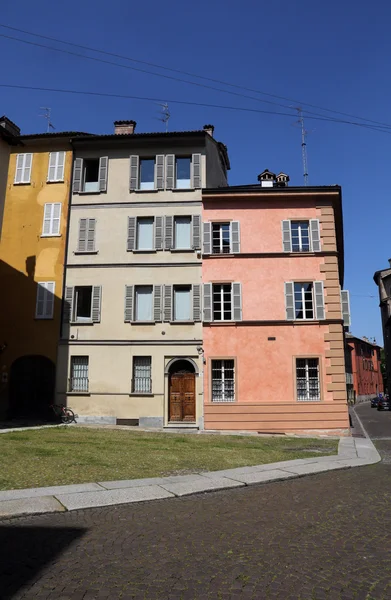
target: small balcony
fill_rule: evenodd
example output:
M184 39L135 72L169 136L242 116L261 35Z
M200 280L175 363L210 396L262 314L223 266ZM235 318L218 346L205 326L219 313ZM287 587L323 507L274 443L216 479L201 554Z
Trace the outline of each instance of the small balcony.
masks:
M132 383L131 387L133 395L134 394L151 394L152 392L152 379L148 377L137 377L133 379L132 378Z

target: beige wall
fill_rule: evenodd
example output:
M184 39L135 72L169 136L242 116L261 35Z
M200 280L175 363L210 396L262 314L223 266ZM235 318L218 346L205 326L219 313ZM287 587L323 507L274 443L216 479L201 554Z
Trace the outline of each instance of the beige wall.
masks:
M0 238L1 240L2 225L4 209L7 182L9 162L10 150L8 143L4 141L0 138Z

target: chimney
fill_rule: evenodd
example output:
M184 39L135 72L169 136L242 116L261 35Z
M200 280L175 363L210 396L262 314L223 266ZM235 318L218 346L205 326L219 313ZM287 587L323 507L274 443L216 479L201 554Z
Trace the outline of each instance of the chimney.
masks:
M14 123L4 115L4 116L0 117L0 126L4 129L10 134L14 136L19 136L20 134L20 128Z
M124 120L120 121L115 121L114 124L114 133L117 135L133 134L135 130L136 126L136 122L133 120Z
M260 183L261 187L274 187L276 180L276 175L268 170L269 169L265 169L262 173L258 175L258 180Z
M388 259L388 261L391 269L391 258Z
M205 124L207 125L204 125L203 130L213 138L214 130L215 129L213 125L209 124Z
M282 172L281 172L277 175L276 179L277 185L279 187L287 187L290 179L288 175Z

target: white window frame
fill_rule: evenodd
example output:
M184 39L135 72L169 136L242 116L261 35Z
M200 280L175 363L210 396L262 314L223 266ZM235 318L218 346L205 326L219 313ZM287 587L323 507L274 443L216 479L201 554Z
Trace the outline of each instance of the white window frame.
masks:
M314 286L313 282L293 282L293 292L294 310L295 320L316 320L316 311L314 291ZM305 304L305 293L304 286L307 285L311 285L312 303L312 309L313 317L307 317L306 314L307 310ZM299 284L301 285L301 295L302 309L303 315L301 318L296 316L296 301L295 286Z
M134 293L133 304L133 323L154 323L154 284L140 284L134 286L134 290L133 295ZM151 306L151 319L145 320L137 320L137 290L143 287L149 287L152 289L151 294L152 299Z
M232 252L232 227L231 222L227 221L217 222L212 221L211 230L211 251L212 255L215 254L228 254ZM223 249L223 232L222 225L229 225L229 251L224 253ZM214 241L213 230L215 225L219 226L219 252L214 252Z
M93 286L85 285L74 286L74 296L72 322L77 323L88 323L92 322L92 316L93 294ZM79 288L91 288L91 295L90 316L88 317L77 317L78 291Z
M173 233L172 231L173 239L173 248L171 249L178 250L193 250L193 238L192 240L193 232L193 220L191 215L175 215L173 218ZM185 247L179 246L177 245L176 226L176 220L181 218L185 218L190 220L189 227L190 234L189 238L189 246Z
M193 321L193 289L191 284L179 284L173 286L172 297L172 322L180 322L185 323ZM189 294L189 319L182 320L176 319L176 315L175 294L178 288L188 288Z
M312 252L312 246L311 233L310 224L309 220L302 219L304 220L290 220L291 240L292 252ZM293 249L293 238L292 225L296 223L300 225L298 229L299 245L299 249L297 250ZM305 223L307 226L308 236L308 250L303 250L303 238L302 229L301 225Z
M64 180L65 163L66 151L57 151L49 153L49 160L48 169L47 182L63 182ZM50 178L51 160L53 155L55 155L54 176L53 178ZM60 155L62 155L62 165L60 162Z
M212 286L212 321L221 322L228 322L233 321L233 288L232 283L213 283ZM224 319L224 285L230 285L230 291L231 313L231 319ZM220 286L221 317L221 319L215 319L214 316L215 311L214 304L214 294L215 286Z
M33 158L33 153L21 153L16 156L15 174L14 181L15 185L25 184L29 184L31 181L31 177ZM31 157L30 167L26 167L27 156ZM19 157L23 157L22 161L22 165L18 170L18 165ZM21 179L22 180L18 181L18 171L20 168L22 172L21 175Z
M53 319L54 310L55 288L55 282L51 281L46 282L37 282L36 309L35 314L35 318L43 320L48 319ZM40 290L43 290L43 303L42 314L39 314L38 310Z
M191 177L192 169L192 157L190 156L175 156L175 189L179 189L183 190L188 189L192 189L192 175ZM188 159L189 161L189 178L188 180L178 179L177 172L177 163L178 159ZM178 181L184 181L188 182L188 185L186 185L178 186Z
M139 190L144 191L151 191L156 189L156 157L143 157L145 158L140 157L139 162ZM153 161L154 163L154 177L152 182L142 182L141 178L142 170L142 162L145 161Z
M211 403L229 403L236 402L236 362L234 358L226 358L222 359L216 358L212 358L210 363L211 385ZM213 363L217 361L221 362L221 380L220 378L221 383L222 391L220 399L214 399L213 396ZM225 391L225 370L229 368L224 364L228 361L232 361L233 365L232 372L233 370L233 397L228 398Z
M150 252L155 250L155 217L144 216L136 218L135 244L135 246L134 250L136 251L143 252ZM152 220L152 244L150 248L139 248L139 225L140 221L147 220L145 219Z
M83 160L82 178L81 183L81 191L84 193L95 193L99 192L99 176L100 162L100 158L92 157ZM86 182L86 172L88 164L88 161L98 161L98 173L97 180L92 182ZM94 189L86 189L86 184L96 184Z
M61 219L61 215L62 203L46 203L44 206L44 212L41 237L59 237L60 235ZM47 205L51 207L50 212L50 218L45 218L46 209ZM55 207L59 207L59 217L55 219L54 217ZM49 233L44 233L45 229L45 222L49 220ZM55 230L54 225L54 221L58 221L58 226Z
M295 373L296 395L296 400L299 402L317 402L321 401L321 389L320 366L320 361L318 357L310 357L306 358L302 357L296 357L295 362ZM318 397L311 397L310 392L310 380L309 373L310 367L308 362L312 360L317 361L317 366L316 366L317 371L318 393ZM305 361L305 384L306 388L305 393L305 397L299 397L298 382L299 379L297 374L298 368L297 362L300 360ZM315 367L311 367L311 369L315 368Z

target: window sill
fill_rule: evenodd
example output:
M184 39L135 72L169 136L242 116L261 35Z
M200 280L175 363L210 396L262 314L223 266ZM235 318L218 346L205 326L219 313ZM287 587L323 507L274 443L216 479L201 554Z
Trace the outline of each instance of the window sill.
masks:
M38 321L49 320L53 320L54 317L53 316L49 317L43 317L35 316L34 319Z
M174 321L170 321L170 324L173 325L194 325L195 323L195 321L193 320L176 320Z
M96 255L100 252L98 251L74 251L73 254L76 255Z
M87 391L69 391L65 393L67 394L65 395L70 396L91 396L91 392Z
M237 322L235 321L230 321L226 320L228 321L214 321L206 322L207 324L215 326L235 326Z
M14 182L13 185L22 186L31 185L31 182Z
M69 325L76 326L93 326L94 324L94 322L92 321L71 321L70 320Z
M235 256L240 254L241 253L236 253L231 252L227 253L217 253L203 254L203 256L214 258L231 258Z
M98 191L86 191L82 190L78 192L74 192L74 194L85 195L98 195L104 192Z
M131 325L155 325L155 321L131 321Z
M39 237L43 238L47 238L58 237L56 238L62 237L62 234L43 234Z
M169 250L173 253L195 253L193 252L198 251L192 248L172 248Z
M156 193L160 191L164 191L163 189L159 189L153 188L155 189L138 189L130 190L130 193L139 193L143 194L152 193Z
M155 249L135 249L133 250L128 250L128 252L132 252L138 254L142 254L155 253L158 251Z
M189 192L193 192L197 189L202 189L200 188L172 188L171 191L177 193Z
M47 180L47 182L45 183L49 184L64 183L64 179L60 179L62 180Z
M154 397L155 394L153 393L148 393L136 392L132 392L128 395L131 397Z

